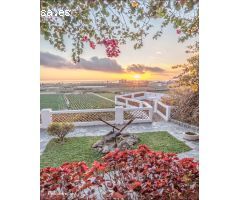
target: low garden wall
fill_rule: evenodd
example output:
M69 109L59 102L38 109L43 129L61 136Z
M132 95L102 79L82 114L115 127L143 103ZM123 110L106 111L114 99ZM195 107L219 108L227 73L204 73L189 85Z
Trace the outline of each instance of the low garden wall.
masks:
M50 109L43 109L41 112L41 123L40 127L44 129L48 127L50 123L55 122L70 122L77 126L87 126L100 125L105 124L99 120L100 118L110 123L115 124L123 124L127 121L133 118L136 119L132 122L135 123L152 122L153 110L151 106L143 107L135 107L125 108L122 106L116 106L115 108L105 109L97 109L75 110L69 110L53 111Z

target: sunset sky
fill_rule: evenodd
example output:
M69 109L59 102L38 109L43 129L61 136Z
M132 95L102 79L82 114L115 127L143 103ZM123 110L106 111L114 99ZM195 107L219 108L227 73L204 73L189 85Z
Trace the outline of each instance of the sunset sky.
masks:
M156 22L155 27L149 35L144 41L144 45L141 49L135 50L132 48L134 43L130 42L123 46L120 46L121 55L116 58L108 58L105 53L105 48L97 44L95 51L89 47L84 49L84 52L81 56L81 63L76 66L73 65L71 59L71 43L67 40L67 48L66 52L62 52L55 49L46 41L41 36L41 81L62 81L71 80L75 81L94 80L113 80L128 79L135 80L133 79L146 80L168 80L175 76L177 72L171 69L171 66L184 63L188 56L185 52L187 46L192 43L196 38L187 41L183 43L177 43L178 37L176 30L169 26L168 26L162 36L157 40L152 39L153 32L160 26ZM129 68L131 64L140 65L146 66L142 69Z

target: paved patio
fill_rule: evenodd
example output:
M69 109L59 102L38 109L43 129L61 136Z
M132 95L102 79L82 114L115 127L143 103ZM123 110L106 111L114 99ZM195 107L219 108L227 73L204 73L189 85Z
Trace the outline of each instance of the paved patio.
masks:
M199 142L197 141L188 141L184 139L182 134L187 131L192 131L191 129L182 127L182 126L175 124L171 122L161 121L157 122L149 123L136 124L132 124L125 129L125 132L133 133L150 132L162 131L166 131L173 136L179 140L182 141L192 149L192 150L177 155L181 158L188 157L192 157L197 160L199 159ZM100 136L105 134L112 130L110 127L103 125L101 126L83 127L79 127L75 129L75 131L69 134L68 137L94 136ZM47 144L52 138L47 134L46 130L41 130L40 133L40 153L42 154Z

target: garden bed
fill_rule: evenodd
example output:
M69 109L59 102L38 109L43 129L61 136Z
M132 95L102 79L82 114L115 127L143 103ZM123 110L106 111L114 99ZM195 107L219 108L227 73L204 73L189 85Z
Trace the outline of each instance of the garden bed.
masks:
M56 142L56 139L52 139L48 144L45 150L41 156L41 168L49 166L55 167L59 166L65 162L81 161L85 161L88 165L92 164L94 160L98 160L104 155L99 153L90 147L95 143L95 142L101 138L100 136L93 137L87 136L82 137L78 137L66 138L66 143L62 144ZM191 149L183 143L172 136L166 132L147 132L145 133L139 133L137 134L141 140L139 144L133 147L136 148L140 144L145 144L149 146L153 150L158 151L180 153L185 152Z

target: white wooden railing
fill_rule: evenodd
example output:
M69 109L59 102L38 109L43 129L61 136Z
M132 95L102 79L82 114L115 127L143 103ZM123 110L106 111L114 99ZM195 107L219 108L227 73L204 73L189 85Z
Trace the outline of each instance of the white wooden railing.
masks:
M133 118L136 119L132 122L135 123L151 122L153 113L152 107L148 106L149 107L140 107L142 108L132 107L125 108L122 106L116 106L115 108L105 109L97 109L75 110L69 110L53 111L50 109L42 109L41 112L41 128L46 129L49 125L50 123L55 122L70 122L74 124L76 126L87 126L100 125L104 124L103 122L99 120L99 118L103 119L108 122L114 124L122 124L129 120Z
M165 104L160 101L156 101L155 106L156 109L155 110L157 114L161 116L164 120L168 121L170 120L171 106L169 106Z
M166 95L161 93L143 92L136 92L134 93L119 95L115 96L115 102L117 105L121 105L125 107L133 107L135 104L135 107L142 107L146 106L147 107L149 106L153 108L153 112L154 112L161 116L164 120L168 121L170 120L171 106L169 106L161 102L162 97ZM148 106L145 105L147 104Z
M110 123L117 124L122 124L128 121L129 119L134 118L133 123L137 123L152 122L153 113L156 113L160 116L166 121L170 120L171 107L161 102L161 99L164 94L153 93L149 92L137 92L128 94L120 95L116 95L115 100L116 108L98 109L70 110L53 111L50 109L42 109L40 117L41 117L41 128L46 129L50 123L55 122L72 122L76 126L87 126L98 125L105 124L98 119L100 118Z

